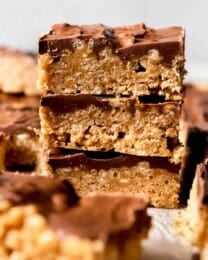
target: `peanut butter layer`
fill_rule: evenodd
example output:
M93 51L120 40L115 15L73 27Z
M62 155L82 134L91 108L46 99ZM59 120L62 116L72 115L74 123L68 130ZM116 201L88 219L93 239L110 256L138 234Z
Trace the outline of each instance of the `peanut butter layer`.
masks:
M167 100L181 100L183 96L183 90L182 83L184 72L184 30L180 27L171 27L160 29L154 29L148 28L143 24L139 24L128 26L110 28L102 25L81 26L77 26L66 24L59 24L53 26L49 33L41 37L39 41L39 85L42 90L47 93L69 93L73 94L80 93L84 94L131 95L141 96L144 95L156 94L163 97Z
M90 192L120 192L132 194L137 194L141 192L147 195L150 199L150 204L155 207L172 208L178 207L178 196L180 185L180 166L170 162L168 158L156 157L146 157L115 153L116 152L95 152L71 150L65 150L56 155L50 155L49 157L45 154L42 166L43 168L43 172L48 175L56 175L63 176L71 181L80 194L84 195Z
M39 122L38 109L39 99L33 97L13 96L9 96L2 94L0 96L0 111L2 115L0 119L0 132L2 137L0 142L1 144L1 155L2 159L1 168L13 170L33 170L37 164L39 149L39 139L36 131L40 128Z
M18 50L12 48L4 47L0 47L0 90L5 93L13 94L17 94L22 93L29 96L36 95L40 94L36 87L37 75L37 55L32 53L28 53Z
M135 196L118 194L109 194L91 195L80 199L75 192L72 186L67 180L59 178L53 178L37 176L17 176L7 173L0 176L0 221L4 236L0 236L0 242L1 256L5 259L10 259L16 257L33 260L40 259L43 254L46 259L86 259L86 256L89 260L100 259L108 259L113 260L121 259L126 260L130 257L134 260L138 259L141 248L140 241L146 237L150 226L150 218L146 213L148 202L147 198L142 195Z
M56 147L101 151L108 151L113 149L118 152L130 154L149 156L173 156L180 146L178 138L180 111L180 103L176 102L172 102L155 104L151 104L141 103L136 97L128 98L103 98L87 95L48 95L42 97L40 110L41 124L41 138L43 145L49 149Z

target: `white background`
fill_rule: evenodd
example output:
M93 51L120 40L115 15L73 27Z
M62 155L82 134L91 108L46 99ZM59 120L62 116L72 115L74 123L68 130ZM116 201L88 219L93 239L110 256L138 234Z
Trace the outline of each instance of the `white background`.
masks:
M0 0L0 45L8 45L28 50L37 50L37 39L42 33L47 32L51 25L55 23L66 22L78 24L103 23L107 25L115 25L130 24L145 21L146 25L152 27L163 27L171 25L181 25L185 27L187 32L186 41L186 46L187 68L189 72L188 79L196 78L208 80L208 0L113 0L18 0L8 0L6 1Z

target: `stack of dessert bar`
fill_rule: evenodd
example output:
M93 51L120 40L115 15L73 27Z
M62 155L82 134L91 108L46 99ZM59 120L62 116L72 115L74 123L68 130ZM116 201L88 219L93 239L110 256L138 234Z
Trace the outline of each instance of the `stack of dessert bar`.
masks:
M0 47L0 111L1 115L0 122L0 170L5 170L30 172L34 171L38 163L39 147L39 137L37 131L39 128L39 117L38 112L39 102L38 91L36 90L37 72L37 55L6 47Z
M150 29L142 23L137 25L118 27L107 27L103 25L90 25L80 26L65 24L60 24L53 26L49 33L41 37L39 43L39 85L43 94L40 107L41 129L41 141L43 145L43 156L42 165L45 174L66 176L75 186L80 194L85 194L91 191L118 191L134 193L142 192L149 196L151 206L173 208L178 206L178 197L180 186L180 171L184 149L179 139L179 126L181 107L183 96L184 56L184 30L180 27L172 27L160 29Z

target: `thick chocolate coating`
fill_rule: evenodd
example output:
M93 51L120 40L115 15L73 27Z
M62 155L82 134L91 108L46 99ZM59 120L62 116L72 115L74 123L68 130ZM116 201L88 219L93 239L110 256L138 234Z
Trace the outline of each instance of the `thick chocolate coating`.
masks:
M35 111L9 111L5 110L4 112L0 111L4 113L4 117L0 119L0 132L2 132L6 134L7 135L22 133L28 133L32 135L35 135L35 129L39 129L40 126L38 113Z
M12 96L10 96L2 94L0 96L0 111L3 116L0 119L0 132L1 132L7 135L11 135L12 134L26 132L32 135L34 135L35 134L34 129L39 129L40 125L38 111L39 99L34 97Z
M32 203L36 205L41 213L46 214L50 214L50 211L56 211L63 210L67 209L67 207L75 205L79 199L72 185L66 180L59 178L52 178L39 176L16 175L9 173L0 174L0 200L8 200L14 205L23 205Z
M129 234L138 234L141 230L150 226L150 218L146 214L146 210L148 203L147 198L141 195L135 196L119 194L111 194L105 193L88 196L82 198L77 206L72 208L64 213L60 220L60 215L57 214L51 215L49 220L52 226L58 233L61 237L67 234L74 234L82 238L106 240L116 234L119 234L119 238L121 239ZM65 228L60 230L60 221Z
M54 95L50 95L42 96L40 104L42 106L46 106L53 110L54 112L59 113L69 112L75 110L79 109L83 109L89 106L90 105L94 105L101 108L102 109L108 109L110 106L109 101L106 99L99 98L91 95L86 94L70 95L71 94L64 95L60 95L56 94Z
M148 28L142 23L129 26L115 27L109 27L102 25L97 25L79 26L67 24L57 24L53 26L49 33L41 37L39 41L39 54L47 53L52 56L60 56L62 51L67 49L72 51L76 48L74 43L78 40L90 41L93 49L96 54L99 50L108 46L112 47L113 51L124 59L129 59L133 57L138 58L149 53L147 51L154 49L158 50L160 54L163 58L163 62L168 65L171 65L176 55L184 55L184 31L182 27L171 27L160 29L152 29Z
M101 169L108 170L112 168L118 168L126 166L127 167L131 167L135 166L138 162L147 162L150 164L150 168L158 168L165 169L171 172L178 173L181 165L176 165L170 162L168 158L162 157L150 157L138 156L123 154L116 153L117 156L111 158L105 158L106 152L102 152L103 154L103 159L99 159L90 157L88 152L78 151L72 154L64 155L50 155L48 161L49 165L54 169L60 168L80 166L89 169L94 169L99 170ZM112 157L112 151L110 156ZM96 158L96 151L95 156Z
M141 195L136 196L117 194L104 194L87 196L81 199L76 194L72 185L66 180L56 177L53 178L37 176L13 175L9 173L0 174L0 200L9 200L12 205L23 205L31 204L36 205L39 212L45 216L50 226L57 234L60 239L68 235L73 235L84 238L93 239L101 239L105 241L115 234L126 235L133 232L137 234L141 229L150 227L150 218L146 214L146 210L148 203L148 199Z
M105 98L90 95L86 94L78 94L74 95L70 94L53 94L55 95L50 95L42 96L40 104L43 106L49 107L51 110L57 113L64 113L69 112L80 109L84 109L89 106L92 105L96 106L104 110L111 109L110 99L105 97ZM131 102L131 104L130 108L132 113L135 112L136 104L137 102L138 104L140 109L142 110L151 106L156 107L158 107L158 109L162 108L168 104L172 104L175 105L175 110L176 113L180 113L180 104L181 103L172 101L161 103L143 103L136 97L123 97L123 99L125 99Z

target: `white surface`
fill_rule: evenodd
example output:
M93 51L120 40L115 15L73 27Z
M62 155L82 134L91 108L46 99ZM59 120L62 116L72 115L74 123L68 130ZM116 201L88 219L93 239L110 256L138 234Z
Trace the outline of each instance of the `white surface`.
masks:
M141 260L191 260L194 249L184 240L178 236L176 234L172 225L173 220L175 216L179 210L152 209L149 209L149 213L153 218L153 227L151 231L148 240L144 241L143 248L143 254Z
M76 24L95 23L104 23L108 25L129 24L145 21L147 25L154 27L160 27L172 25L181 25L185 27L187 32L187 42L186 47L187 65L189 69L190 78L194 77L196 73L192 69L192 65L203 64L208 68L208 35L206 27L208 23L208 0L176 0L172 1L162 0L72 0L37 0L33 1L27 0L17 0L19 1L9 0L6 1L0 0L1 7L0 10L0 45L4 44L29 50L33 49L37 49L37 40L40 35L48 30L53 23L67 22ZM201 65L196 69L200 70Z

